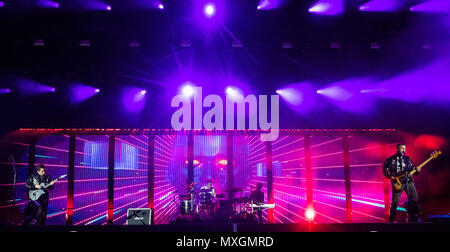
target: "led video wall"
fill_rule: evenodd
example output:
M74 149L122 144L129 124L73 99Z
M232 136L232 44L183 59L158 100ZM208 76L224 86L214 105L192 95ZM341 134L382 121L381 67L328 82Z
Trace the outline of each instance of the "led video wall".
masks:
M332 223L334 222L341 223L345 222L346 218L345 181L344 173L343 148L343 138L339 136L311 136L311 150L312 172L314 207L316 214L315 221L319 223ZM344 199L339 198L344 194Z
M46 174L50 174L53 180L60 176L67 174L68 170L69 137L65 136L46 136L37 141L35 156L35 163L39 164L40 163L44 164L46 168ZM58 182L54 185L54 189L51 194L48 211L47 222L50 225L64 224L66 220L65 218L67 203L67 178Z
M301 223L306 221L304 213L307 207L306 188L306 179L304 149L304 136L281 136L278 140L274 141L272 145L272 154L274 201L276 207L274 211L274 218L276 223Z
M155 136L154 154L155 164L155 197L154 220L155 224L167 224L176 218L178 214L180 200L178 196L186 194L185 186L188 180L187 167L187 163L188 159L187 155L188 137L184 135L163 135L161 136Z
M107 225L108 190L108 163L109 135L78 135L75 142L74 198L73 225ZM307 208L307 182L305 158L305 136L300 134L282 135L271 143L272 163L272 186L274 209L272 219L274 223L303 223L308 221L305 215ZM311 161L314 218L314 223L343 223L347 221L345 174L344 169L344 145L343 136L322 134L309 136ZM352 213L352 222L385 222L385 181L380 171L384 158L383 148L389 148L390 144L382 143L377 137L352 135L348 139L350 166ZM167 224L179 216L180 195L187 195L188 167L188 146L189 138L187 134L164 134L153 136L154 164L154 224ZM125 225L127 208L148 208L149 178L149 135L117 135L114 144L114 200L113 225ZM267 163L268 145L261 140L259 135L236 134L232 137L233 165L233 187L238 189L235 197L246 197L261 182L265 196L265 202L269 204ZM217 193L228 196L228 135L193 135L193 179L197 193L211 179L214 183ZM47 167L46 172L54 178L68 173L69 136L55 135L42 137L35 144L35 164L42 163ZM54 189L51 193L48 216L48 225L66 225L67 191L67 178L56 184ZM19 173L16 194L17 204L23 212L27 199L24 184L28 176L28 163L29 147L28 143L11 143L22 150L22 154L16 161ZM2 191L11 188L12 184L1 184ZM269 221L268 211L264 211L263 217L265 221ZM11 207L6 204L0 208Z
M247 160L247 164L249 168L248 172L250 177L249 181L246 188L246 192L251 192L256 188L259 183L263 185L262 192L264 192L265 198L265 202L268 202L267 185L267 162L266 158L267 151L264 140L263 142L259 136L246 136L243 143L248 149ZM268 222L267 211L263 211L263 217L264 221ZM235 152L235 155L240 155L239 153Z
M115 225L126 225L127 209L132 208L148 208L148 136L116 136L115 147L114 180L114 208L113 217ZM102 224L106 224L105 220Z
M76 138L75 151L74 191L74 198L73 221L73 225L100 225L106 221L107 200L108 190L108 153L109 137L101 135L99 136L80 136Z

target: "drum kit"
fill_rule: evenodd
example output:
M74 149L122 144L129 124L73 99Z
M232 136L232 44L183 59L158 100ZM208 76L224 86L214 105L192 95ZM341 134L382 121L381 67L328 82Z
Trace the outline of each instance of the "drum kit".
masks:
M184 220L215 221L229 221L256 222L255 215L257 209L264 210L274 208L268 205L258 206L254 205L250 198L250 191L248 191L243 188L233 188L232 190L226 191L231 197L231 199L224 194L218 194L214 198L212 190L202 189L197 192L195 190L197 183L194 183L186 185L187 194L178 196L180 200L179 207L179 218Z

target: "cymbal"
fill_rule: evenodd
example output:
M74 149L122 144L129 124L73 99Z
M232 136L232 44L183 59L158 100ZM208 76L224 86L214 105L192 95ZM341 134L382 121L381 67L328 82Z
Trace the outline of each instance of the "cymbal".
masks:
M222 199L226 197L224 194L217 194L216 197L218 199Z
M243 203L250 202L250 198L246 197L243 197L239 198L235 198L234 201L236 202Z
M243 188L234 188L230 190L225 191L228 192L242 192L246 190Z

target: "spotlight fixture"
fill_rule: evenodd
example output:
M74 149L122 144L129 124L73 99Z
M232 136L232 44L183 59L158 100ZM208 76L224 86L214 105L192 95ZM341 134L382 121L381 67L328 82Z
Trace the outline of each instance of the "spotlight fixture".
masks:
M381 44L377 42L373 42L373 44L372 42L370 48L373 49L381 49Z
M283 42L282 45L282 49L293 49L294 45L292 42Z
M209 18L211 18L215 16L216 12L216 7L213 3L209 3L205 5L204 10L205 15Z
M34 40L33 41L33 45L36 46L45 46L45 41L41 39L36 39Z
M326 15L333 16L341 14L344 10L344 5L342 0L321 0L317 2L311 7L307 10L311 13L321 15Z
M80 47L90 47L91 45L91 41L89 40L81 40L80 43Z
M185 97L192 97L194 94L194 88L190 85L189 84L187 85L182 88L182 92Z
M234 96L236 96L238 93L238 91L231 87L228 87L226 90L227 95Z
M310 208L309 208L305 211L305 215L306 219L310 222L313 222L315 218L316 214L314 209Z
M129 41L129 47L133 47L132 48L136 47L140 47L141 46L141 42L139 41L132 40L134 41Z

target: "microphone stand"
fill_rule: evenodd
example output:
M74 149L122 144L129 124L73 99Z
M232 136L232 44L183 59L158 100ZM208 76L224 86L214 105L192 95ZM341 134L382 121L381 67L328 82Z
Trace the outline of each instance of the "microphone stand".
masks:
M13 207L14 206L16 205L16 187L17 175L16 171L15 162L13 155L10 155L9 159L12 163L13 173L13 196L12 200L9 201L13 203Z

